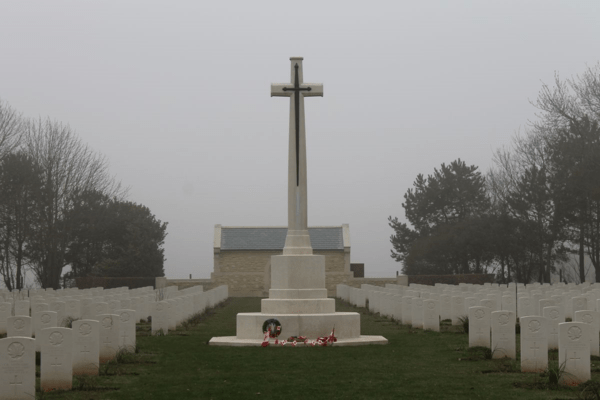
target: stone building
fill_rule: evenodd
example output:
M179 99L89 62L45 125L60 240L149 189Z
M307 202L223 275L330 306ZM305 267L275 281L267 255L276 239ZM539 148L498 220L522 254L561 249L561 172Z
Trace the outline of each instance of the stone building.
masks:
M229 296L246 297L256 296L267 297L270 286L271 273L270 268L271 256L282 254L287 232L287 227L224 227L216 224L214 234L214 270L211 276L212 286L229 285ZM326 286L330 297L335 294L336 285L340 283L350 284L353 279L353 274L350 269L350 247L349 224L339 226L325 227L308 227L309 233L314 254L326 256Z

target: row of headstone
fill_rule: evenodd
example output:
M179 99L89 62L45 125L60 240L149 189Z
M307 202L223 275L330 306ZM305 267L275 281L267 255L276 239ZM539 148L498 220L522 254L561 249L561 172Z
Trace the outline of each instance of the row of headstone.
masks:
M597 285L530 285L528 289L521 285L511 285L504 287L489 285L438 285L434 287L421 285L408 286L388 285L381 287L363 284L360 289L338 284L336 296L357 306L367 306L371 312L379 313L418 328L433 330L439 330L439 320L451 320L453 325L461 324L468 315L469 327L469 346L483 346L491 349L493 358L516 358L516 339L515 328L517 315L520 315L521 339L521 367L524 372L544 370L548 365L548 350L559 349L561 359L560 364L565 366L565 373L561 375L563 383L575 384L589 379L590 367L590 355L600 355L600 314L596 309L600 309L600 290ZM576 343L572 339L580 329L582 333ZM571 318L576 322L566 323L565 318ZM572 334L561 333L565 329Z
M121 289L110 292L110 297L102 296L103 291L89 292L91 297L64 300L76 300L79 304L80 317L71 321L71 328L59 326L59 312L63 311L70 316L65 309L52 310L44 309L36 311L36 305L48 304L29 300L20 293L21 298L15 302L5 301L1 305L7 305L0 317L8 337L0 340L0 399L29 399L35 397L35 352L39 351L41 356L40 375L41 390L70 389L72 385L72 377L79 375L98 375L100 364L114 359L120 351L136 351L136 324L140 319L138 308L145 314L143 302L134 300L147 295L151 315L158 304L168 304L170 308L166 318L169 325L165 331L174 327L186 318L209 307L213 307L228 298L228 290L226 285L204 292L202 287L183 291L171 289L167 291L137 292ZM31 316L24 315L26 308ZM22 302L29 303L28 308L24 306ZM69 290L70 296L77 292Z
M192 291L188 290L182 291L176 297L155 302L153 305L151 331L153 335L161 334L166 335L169 330L175 330L177 325L196 314L204 312L208 308L212 308L228 298L228 287L225 285L204 292L196 290Z

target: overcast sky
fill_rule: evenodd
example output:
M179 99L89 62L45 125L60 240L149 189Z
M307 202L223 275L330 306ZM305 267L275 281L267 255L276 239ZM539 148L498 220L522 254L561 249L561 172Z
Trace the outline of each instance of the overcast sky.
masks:
M109 158L112 173L130 189L129 200L147 205L160 221L168 221L165 270L168 277L208 278L213 269L213 226L285 226L287 222L287 172L289 99L270 97L270 83L289 81L289 56L304 56L304 81L324 83L324 98L306 98L309 226L351 225L352 262L364 262L367 277L392 277L401 266L390 258L388 215L404 218L402 197L419 173L430 174L434 168L459 158L487 172L495 149L510 144L512 136L536 115L532 104L543 83L551 84L556 71L564 78L580 73L600 60L600 2L594 1L300 1L125 1L16 1L3 0L0 6L0 98L29 117L48 116L71 125L86 144Z

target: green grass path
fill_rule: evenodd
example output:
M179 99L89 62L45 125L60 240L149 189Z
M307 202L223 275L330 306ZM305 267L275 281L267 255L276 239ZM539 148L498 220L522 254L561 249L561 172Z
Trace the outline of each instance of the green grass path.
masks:
M455 332L433 333L409 328L338 301L337 311L360 311L362 333L368 335L384 335L389 341L389 346L376 345L356 347L285 347L249 348L208 346L207 341L214 336L235 336L236 313L260 311L260 298L230 298L224 307L219 307L196 326L161 337L139 336L138 341L139 354L136 359L145 363L120 364L112 371L115 375L101 376L96 383L97 386L120 388L116 390L76 391L44 394L43 398L85 399L338 399L558 399L577 398L577 389L545 389L543 384L549 380L537 374L501 371L514 369L514 364L477 357L477 353L467 351L467 335ZM286 336L283 326L282 338Z

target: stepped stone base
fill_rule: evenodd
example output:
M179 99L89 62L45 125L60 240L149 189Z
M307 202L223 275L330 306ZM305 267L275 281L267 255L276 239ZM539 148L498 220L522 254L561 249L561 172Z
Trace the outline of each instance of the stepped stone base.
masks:
M250 347L251 346L258 347L262 345L262 340L250 339L239 339L233 335L228 337L214 337L209 341L209 345L216 346ZM362 335L358 338L340 339L336 342L335 341L334 347L341 346L345 346L376 345L383 345L388 344L388 340L382 336L370 335ZM298 343L298 347L302 347L306 345ZM274 344L270 345L274 347ZM290 345L286 345L287 348Z

